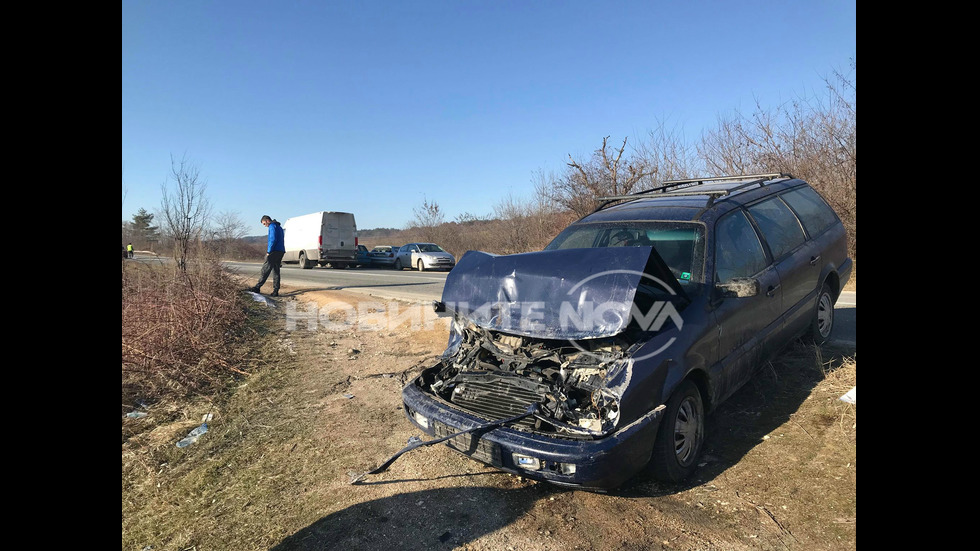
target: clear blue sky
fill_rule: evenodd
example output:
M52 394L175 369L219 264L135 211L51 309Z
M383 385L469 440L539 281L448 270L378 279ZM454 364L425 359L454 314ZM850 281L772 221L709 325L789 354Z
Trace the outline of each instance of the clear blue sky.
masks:
M405 227L424 198L436 201L450 220L463 213L487 215L504 196L532 197L534 174L561 171L569 154L584 159L608 136L616 144L626 137L638 144L662 120L692 140L736 109L750 111L758 100L764 107L823 90L824 78L856 59L856 0L641 1L627 0L388 0L384 1L122 0L122 220L129 220L140 207L155 212L162 200L161 185L170 180L171 157L185 158L198 168L214 211L236 213L248 226L248 235L266 234L258 219L266 213L280 220L324 209L355 212L358 228Z

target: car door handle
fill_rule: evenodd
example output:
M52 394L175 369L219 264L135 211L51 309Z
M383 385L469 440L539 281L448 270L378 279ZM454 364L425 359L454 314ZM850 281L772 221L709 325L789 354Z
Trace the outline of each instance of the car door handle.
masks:
M778 284L774 286L770 286L767 290L766 295L770 297L773 297L780 286L779 284Z
M816 255L818 256L811 257L809 264L812 266L817 264L816 263L820 260L820 255Z

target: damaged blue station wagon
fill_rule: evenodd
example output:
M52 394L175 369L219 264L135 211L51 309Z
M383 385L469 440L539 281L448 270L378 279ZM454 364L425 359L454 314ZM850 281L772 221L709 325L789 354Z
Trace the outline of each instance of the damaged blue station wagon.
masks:
M744 384L754 372L795 338L808 337L821 344L833 328L833 306L851 271L844 227L835 212L806 182L783 173L670 181L654 189L626 196L606 197L599 208L562 231L543 251L506 256L468 251L448 275L438 308L453 315L448 346L441 359L405 386L402 393L406 417L427 434L474 459L509 472L561 485L600 490L615 488L649 464L657 479L680 482L695 470L703 445L705 415Z

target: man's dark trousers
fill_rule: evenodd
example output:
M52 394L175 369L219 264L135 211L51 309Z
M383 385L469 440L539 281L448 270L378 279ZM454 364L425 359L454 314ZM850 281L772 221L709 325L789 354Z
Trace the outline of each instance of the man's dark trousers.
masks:
M273 278L273 293L278 293L280 286L280 274L281 262L284 255L284 251L273 251L268 254L261 270L260 278L254 288L257 292L268 278L271 272Z

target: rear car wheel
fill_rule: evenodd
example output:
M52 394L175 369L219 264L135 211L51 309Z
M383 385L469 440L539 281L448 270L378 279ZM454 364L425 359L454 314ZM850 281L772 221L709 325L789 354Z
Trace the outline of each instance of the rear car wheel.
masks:
M675 483L682 481L693 473L702 451L704 439L704 412L703 401L698 387L690 379L681 383L668 400L666 410L655 440L651 462L653 473L659 480Z
M301 252L299 256L299 264L302 269L311 269L313 265L311 262L309 262L305 254L306 253Z
M810 328L807 336L807 340L817 345L821 345L828 340L833 328L834 320L834 300L830 287L825 283L822 287L818 296Z
M417 268L419 272L421 272L425 271L424 265L422 260L420 258L417 263Z

